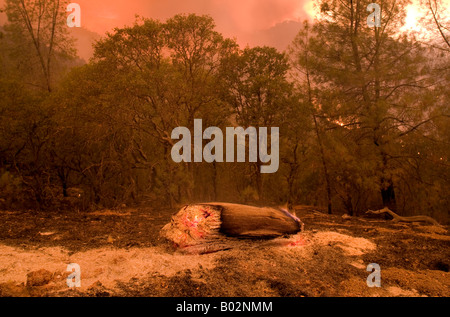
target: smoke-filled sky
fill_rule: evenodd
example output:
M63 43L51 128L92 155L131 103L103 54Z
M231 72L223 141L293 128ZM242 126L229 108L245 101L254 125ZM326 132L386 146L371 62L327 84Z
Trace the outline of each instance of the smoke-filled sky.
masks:
M312 0L127 0L111 0L107 1L77 0L82 9L82 25L89 30L102 34L118 26L129 25L133 23L136 15L164 20L180 13L186 13L207 14L213 17L217 26L217 30L227 37L236 38L240 45L271 45L283 50L297 33L299 28L295 22L309 17L307 12L312 4Z
M207 14L213 17L217 26L217 30L227 37L236 38L241 46L267 45L276 47L281 50L285 49L295 36L300 28L299 21L313 17L313 0L71 0L81 5L81 17L82 29L72 30L79 43L80 56L86 59L92 54L91 44L94 39L116 27L121 27L125 25L130 25L134 22L136 14L145 17L164 20L180 13L186 13ZM412 28L417 22L415 5L408 7L408 18L407 23ZM0 13L0 25L4 23L6 19L5 15ZM6 0L0 0L0 9L4 4ZM449 0L443 0L448 4Z
M293 38L298 30L298 21L308 18L312 8L312 0L74 0L70 2L81 4L81 12L82 28L102 35L116 27L130 25L134 22L136 14L146 17L164 20L180 13L186 13L207 14L213 17L217 26L217 30L227 37L236 38L240 45L271 45L283 50ZM4 14L0 14L0 25L6 21ZM5 0L0 0L0 8L4 5Z
M227 35L233 35L246 34L272 27L277 23L306 17L305 4L311 0L127 0L111 0L105 1L77 0L81 7L85 27L100 34L114 27L132 23L136 14L163 20L179 13L186 13L209 14L215 19L219 30Z

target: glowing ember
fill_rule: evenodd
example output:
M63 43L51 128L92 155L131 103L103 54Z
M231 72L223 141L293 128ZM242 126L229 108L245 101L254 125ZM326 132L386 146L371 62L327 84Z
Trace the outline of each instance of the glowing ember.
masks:
M296 240L289 243L288 246L293 247L301 246L305 246L307 243L304 239L300 238Z
M171 231L170 239L173 243L175 247L188 248L194 245L203 243L200 241L204 239L220 229L220 213L208 206L201 206L195 205L193 206L187 206L180 211L177 215L172 218L172 222L163 228L163 232L170 233Z
M190 219L189 216L190 215L186 215L183 222L185 225L186 226L192 228L197 227L199 223L202 220L196 215L192 218L194 219Z

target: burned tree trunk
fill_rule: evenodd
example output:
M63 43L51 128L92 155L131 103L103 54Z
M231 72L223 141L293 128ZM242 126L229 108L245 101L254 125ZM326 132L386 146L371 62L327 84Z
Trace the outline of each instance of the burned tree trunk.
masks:
M235 241L240 238L257 238L262 239L273 238L285 235L297 233L303 229L303 223L294 215L290 214L287 210L264 207L262 208L244 205L223 203L204 203L200 204L188 205L180 210L177 214L172 217L172 221L163 228L161 232L162 237L171 242L176 248L189 253L204 253L217 251L230 248L230 242Z
M222 223L220 231L227 235L237 237L250 237L261 238L274 237L289 234L295 234L301 230L301 221L297 218L284 210L264 207L262 208L233 204L220 204L222 211L221 217Z

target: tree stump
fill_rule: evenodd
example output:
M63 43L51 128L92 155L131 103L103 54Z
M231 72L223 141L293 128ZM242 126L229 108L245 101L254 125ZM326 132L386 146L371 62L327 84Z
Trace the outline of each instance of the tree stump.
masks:
M294 215L282 208L278 209L266 207L257 207L244 205L224 203L203 203L184 206L177 214L172 217L172 221L161 229L161 236L167 240L173 243L174 247L184 252L202 254L231 248L232 243L239 239L268 239L286 235L295 234L303 230L303 223Z

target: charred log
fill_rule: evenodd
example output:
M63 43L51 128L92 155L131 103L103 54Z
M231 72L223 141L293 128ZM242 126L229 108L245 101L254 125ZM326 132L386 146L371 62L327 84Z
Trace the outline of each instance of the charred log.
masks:
M266 207L256 207L244 205L223 203L203 203L184 206L177 214L172 217L171 222L164 227L161 232L161 236L172 243L178 249L192 253L207 253L230 248L230 242L245 238L268 239L286 235L295 234L303 230L303 223L295 215L291 214L285 209L278 209Z

